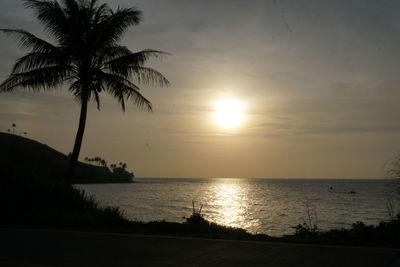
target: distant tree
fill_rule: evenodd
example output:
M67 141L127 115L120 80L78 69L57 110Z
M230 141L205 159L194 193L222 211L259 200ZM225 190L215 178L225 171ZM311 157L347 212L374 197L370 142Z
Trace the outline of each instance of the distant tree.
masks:
M134 178L134 174L133 172L129 172L126 170L127 166L127 164L122 162L119 162L117 166L117 164L111 164L110 166L112 173L115 178L126 178L130 179Z
M87 162L94 162L98 165L100 166L107 167L107 162L103 159L101 157L95 156L97 157L91 158L86 157L83 159Z
M7 129L8 133L10 133L10 129Z
M388 161L385 165L386 170L386 174L388 177L395 178L400 178L400 154L397 154L392 160Z
M13 135L15 132L16 124L14 122L12 125L13 131Z
M103 158L101 161L101 165L105 167L107 167L107 163Z
M143 66L150 57L156 57L165 53L160 51L148 49L133 53L125 46L120 45L119 42L129 27L138 24L141 20L142 12L135 8L118 8L114 11L106 4L99 4L97 0L62 0L61 4L56 0L24 0L25 6L33 10L37 19L42 23L47 33L51 38L53 43L44 40L26 31L17 29L1 29L1 31L18 39L21 47L29 50L28 54L18 59L15 64L10 75L0 86L0 92L10 92L17 88L21 88L36 91L58 87L67 82L72 93L81 106L79 124L71 157L65 179L70 182L74 173L80 152L86 122L88 101L94 100L100 109L100 92L106 92L118 100L124 112L126 100L132 99L136 105L150 111L152 110L152 105L139 91L137 84L149 84L168 85L168 81L159 71Z

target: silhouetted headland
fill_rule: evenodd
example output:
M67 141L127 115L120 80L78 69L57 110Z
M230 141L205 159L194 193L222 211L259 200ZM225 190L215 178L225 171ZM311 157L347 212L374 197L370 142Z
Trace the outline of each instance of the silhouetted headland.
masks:
M68 165L69 160L68 156L44 144L38 142L34 140L13 134L0 133L0 146L3 152L0 157L2 163L1 176L8 179L19 178L27 178L35 180L46 180L50 182L57 182L62 180ZM91 165L82 162L78 162L76 172L72 180L73 183L128 183L132 182L133 174L120 168L116 168L111 171L108 167Z

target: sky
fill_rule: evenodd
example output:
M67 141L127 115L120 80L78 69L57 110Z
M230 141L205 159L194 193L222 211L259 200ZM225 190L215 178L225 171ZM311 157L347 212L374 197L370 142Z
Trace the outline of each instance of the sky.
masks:
M99 156L111 163L123 161L139 177L235 177L258 178L382 178L386 176L387 163L399 156L400 142L400 66L398 60L400 56L400 1L352 0L331 1L327 0L251 0L247 1L233 0L205 1L183 0L107 0L110 6L136 7L144 12L143 22L128 31L121 43L134 51L151 48L172 53L147 64L163 73L171 83L167 88L141 86L143 94L153 103L154 112L149 113L129 104L124 114L116 101L103 94L100 111L91 102L80 158ZM16 133L27 132L27 137L40 141L64 153L71 152L78 124L79 105L65 87L38 93L19 91L0 94L0 130L5 132L16 122ZM0 0L0 28L22 28L46 39L39 23L35 20L32 12L24 8L20 0ZM232 98L241 103L243 120L236 128L225 128L215 122L214 116L217 102ZM5 80L15 60L23 54L12 38L2 35L0 39L0 79Z

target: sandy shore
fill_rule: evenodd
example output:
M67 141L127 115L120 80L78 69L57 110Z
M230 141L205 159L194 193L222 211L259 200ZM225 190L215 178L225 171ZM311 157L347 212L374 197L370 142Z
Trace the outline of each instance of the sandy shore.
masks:
M148 236L117 234L38 230L0 229L1 242L0 261L0 266L319 266L382 266L400 266L400 249L324 246L261 242L234 241L171 237Z

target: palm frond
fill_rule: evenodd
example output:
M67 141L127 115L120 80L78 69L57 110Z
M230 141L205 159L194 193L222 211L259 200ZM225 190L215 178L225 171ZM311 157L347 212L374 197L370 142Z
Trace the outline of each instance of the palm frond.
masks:
M20 47L24 49L31 49L32 52L52 52L56 50L56 47L50 43L24 30L16 29L0 29L0 31L6 34L15 37L18 42Z
M122 55L118 58L113 59L105 63L105 66L117 69L120 65L122 69L124 67L122 66L132 65L143 66L145 62L149 60L151 57L156 58L163 55L168 55L169 53L161 51L150 49L146 49L141 51L124 55Z
M64 40L72 32L71 26L67 19L65 11L60 5L58 1L44 0L24 0L25 6L34 10L39 21L44 25L45 29L50 35L55 36L58 41Z
M115 45L111 46L106 46L100 49L99 50L97 58L97 66L100 67L106 62L110 61L114 59L122 57L133 53L125 46Z
M82 88L82 84L80 80L75 80L74 83L73 81L69 87L69 92L70 90L73 94L76 101L81 102L82 100L82 93L84 90L84 88Z
M140 91L140 88L129 80L119 75L110 73L107 73L101 70L97 70L99 71L96 71L96 78L99 80L100 84L106 79L114 81L117 81L127 85L128 86L133 88L138 91ZM104 86L102 84L101 86L104 90Z
M50 67L32 70L27 72L11 74L7 79L0 84L0 92L7 92L12 91L16 88L21 88L36 91L42 89L47 89L61 85L65 81L72 77L73 73L69 66L54 66Z
M63 4L68 12L73 13L78 12L80 8L84 7L86 1L87 4L87 1L83 0L75 1L77 0L62 0Z
M111 15L105 16L103 20L97 24L94 30L98 43L105 44L114 44L121 39L126 31L130 26L137 25L141 20L142 16L142 12L134 8L119 8L114 12L111 11Z
M25 72L36 69L39 69L44 67L48 67L67 64L68 58L64 57L61 52L57 51L51 52L32 52L18 59L14 65L13 70L12 68L12 73Z
M95 89L93 92L95 101L97 106L97 109L100 110L100 98L99 94Z
M109 8L107 4L103 4L98 7L97 8L96 12L94 16L94 21L95 23L99 23L103 21L109 16L112 14L112 10Z
M136 80L138 84L168 86L169 82L166 77L165 77L158 71L151 68L141 66L133 65L124 66L120 65L113 68L109 70L111 73L123 76L132 79Z
M152 106L151 102L142 95L139 91L139 87L132 83L128 80L122 77L115 74L110 74L100 71L97 75L103 86L109 94L118 99L122 107L123 111L125 111L125 99L132 99L137 106L141 108L147 109L148 111L152 111Z
M124 113L126 108L125 103L124 94L121 92L118 93L114 96L117 97L118 100L121 105L122 110Z
M99 0L91 0L89 6L90 9L94 10L98 1Z

